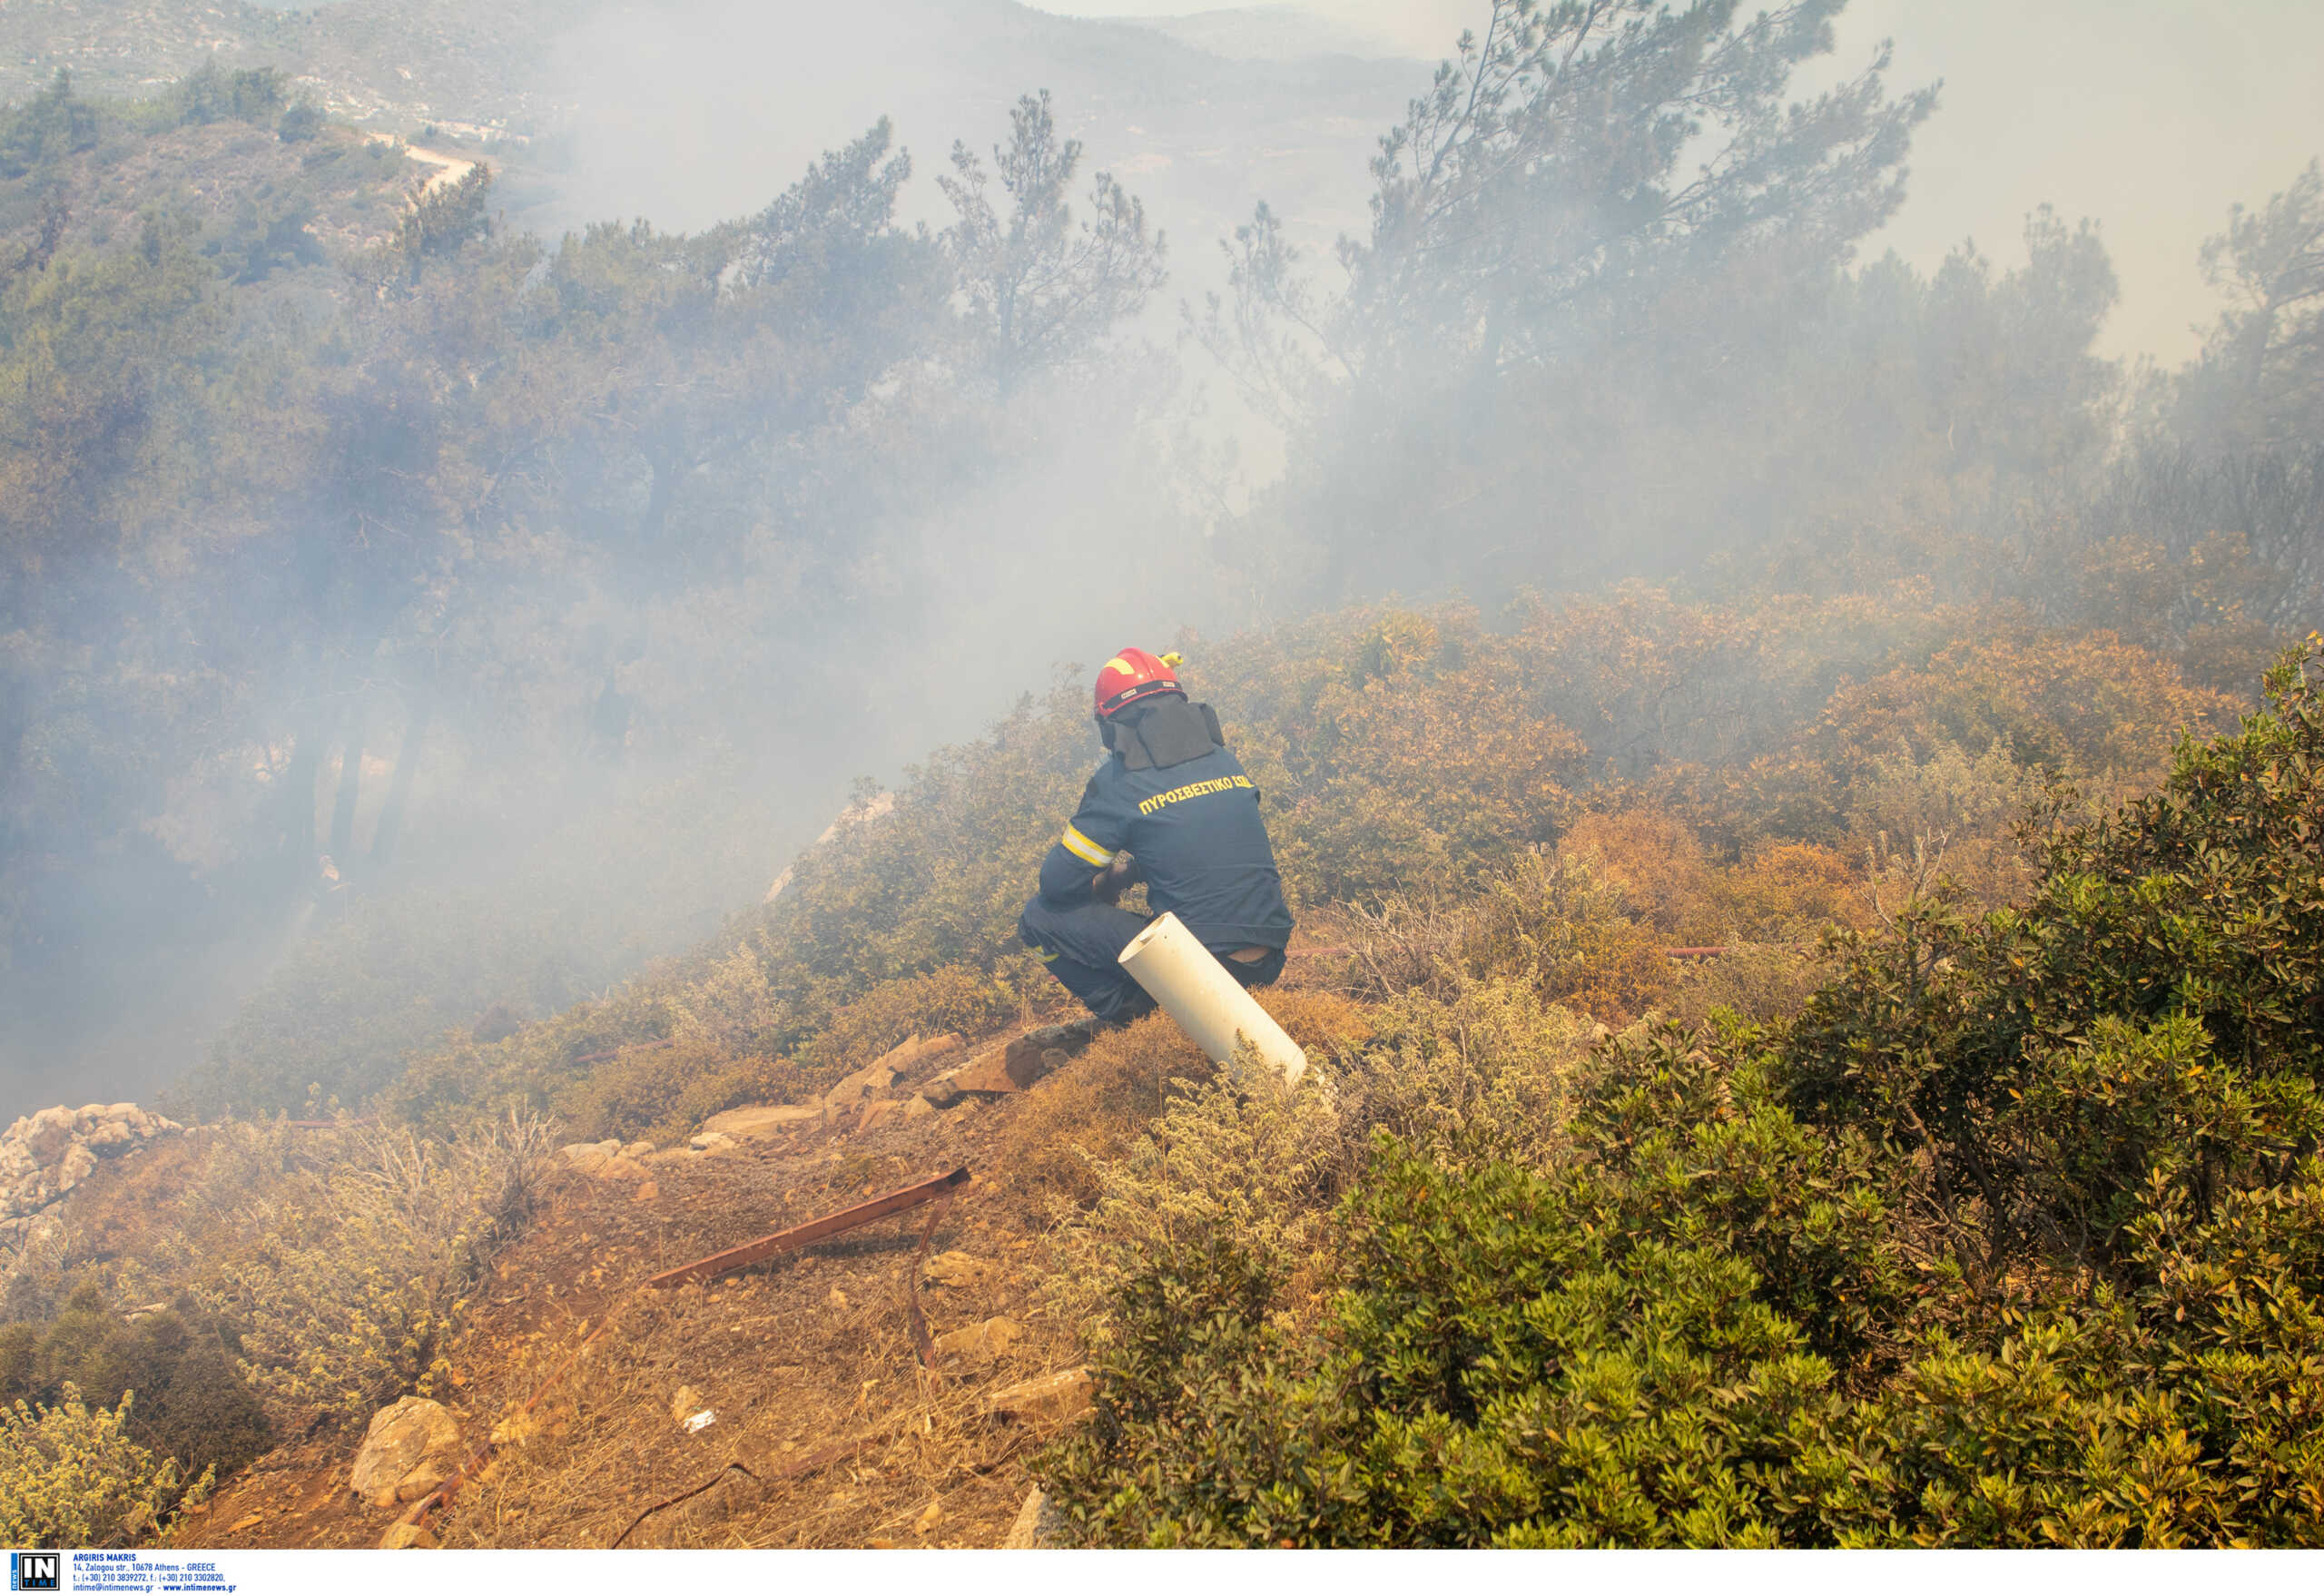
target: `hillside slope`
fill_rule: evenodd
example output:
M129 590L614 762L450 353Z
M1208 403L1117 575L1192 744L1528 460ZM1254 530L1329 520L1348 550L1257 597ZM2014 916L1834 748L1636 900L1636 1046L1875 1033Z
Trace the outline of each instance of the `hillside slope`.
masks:
M0 1386L54 1426L84 1424L61 1382L137 1387L131 1433L158 1460L202 1404L260 1399L272 1449L222 1457L216 1501L152 1473L182 1543L684 1545L994 1544L1044 1486L1054 1540L1159 1543L2016 1543L2298 1540L2298 1523L2220 1495L2236 1468L2301 1487L2313 1451L2262 1416L2311 1402L2294 1332L2316 1291L2313 1050L2302 985L2320 968L2300 826L2318 768L2312 655L2279 669L2269 712L2229 730L2234 704L2120 639L1930 607L1908 586L1887 597L1693 607L1646 590L1529 609L1498 634L1462 612L1359 611L1209 649L1191 666L1261 781L1304 931L1291 978L1265 999L1316 1066L1300 1092L1205 1061L1161 1019L1072 1048L1003 1044L1071 1007L1010 946L1012 907L1090 755L1078 695L1022 708L987 742L933 757L881 818L834 830L763 911L615 994L497 1039L454 1037L373 1096L379 1121L228 1122L84 1180L9 1256ZM952 1198L699 1286L651 1289L655 1273L963 1166L974 1179ZM2250 1375L2189 1435L2184 1489L2141 1518L2112 1470L2197 1399L2181 1375L2217 1354ZM444 1404L459 1442L372 1504L348 1496L370 1416L407 1396ZM1644 1381L1622 1424L1540 1452L1521 1404L1581 1402L1563 1369ZM2033 1345L2058 1382L2033 1440L1994 1382ZM1601 1443L1650 1461L1607 1483L1619 1513L1558 1505ZM1498 1480L1452 1517L1410 1493L1416 1469ZM1958 1503L1985 1457L2039 1476L2022 1501ZM1929 1424L1965 1439L1892 1463ZM471 1454L478 1468L438 1512L425 1504ZM1700 1405L1706 1377L1740 1404L1714 1423ZM2234 1318L2256 1291L2284 1330Z

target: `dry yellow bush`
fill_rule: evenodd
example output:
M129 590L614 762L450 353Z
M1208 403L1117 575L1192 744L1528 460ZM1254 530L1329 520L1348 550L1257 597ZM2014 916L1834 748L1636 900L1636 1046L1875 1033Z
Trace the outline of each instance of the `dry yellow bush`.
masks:
M177 1511L204 1500L213 1480L208 1470L190 1483L181 1479L177 1464L131 1440L126 1426L133 1399L125 1394L117 1409L88 1408L77 1388L67 1384L63 1402L36 1408L21 1401L0 1410L0 1541L17 1547L89 1548L125 1544L152 1535Z
M241 1365L277 1420L299 1425L319 1415L358 1418L386 1397L433 1388L445 1373L441 1351L466 1307L465 1292L521 1219L553 1139L544 1121L511 1117L438 1142L402 1129L353 1127L293 1132L281 1124L221 1128L208 1169L157 1221L141 1255L120 1273L116 1287L165 1297L181 1291L239 1335Z

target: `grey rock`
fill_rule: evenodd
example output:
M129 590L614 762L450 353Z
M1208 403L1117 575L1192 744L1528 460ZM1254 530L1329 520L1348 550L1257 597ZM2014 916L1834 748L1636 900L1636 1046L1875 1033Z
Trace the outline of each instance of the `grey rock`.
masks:
M409 1395L374 1414L350 1473L350 1492L373 1507L390 1507L399 1500L413 1500L431 1490L457 1465L460 1434L456 1420L439 1403ZM436 1478L420 1489L420 1476L432 1472ZM412 1497L400 1496L408 1481L415 1487Z

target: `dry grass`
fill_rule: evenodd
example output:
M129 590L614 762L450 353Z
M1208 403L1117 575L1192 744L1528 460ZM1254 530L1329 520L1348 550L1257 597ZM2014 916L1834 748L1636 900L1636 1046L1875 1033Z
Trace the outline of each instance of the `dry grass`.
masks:
M661 1546L970 1546L999 1543L1031 1485L1023 1461L1046 1433L985 1411L995 1388L1083 1362L1086 1302L1052 1287L1085 1257L1086 1218L1113 1172L1136 1167L1167 1115L1185 1119L1180 1185L1250 1189L1253 1216L1290 1205L1315 1217L1334 1182L1278 1202L1265 1170L1304 1159L1344 1160L1344 1141L1269 1112L1218 1096L1219 1072L1164 1019L1102 1036L1079 1059L1023 1094L854 1133L820 1125L719 1157L653 1162L654 1191L559 1171L547 1177L532 1225L495 1260L448 1354L448 1399L471 1444L500 1429L502 1445L434 1523L445 1545L606 1547L654 1505L709 1486L645 1520L629 1543ZM1360 1132L1402 1101L1388 1084L1412 1069L1403 1096L1453 1089L1438 1077L1469 1069L1468 1098L1532 1104L1487 1079L1501 1065L1483 1010L1471 1016L1472 1042L1412 1052L1414 1015L1397 1016L1315 983L1259 994L1311 1056L1334 1099L1308 1107ZM392 1516L350 1503L343 1490L355 1439L346 1434L289 1445L227 1489L192 1539L206 1544L374 1544ZM705 1286L654 1293L639 1283L659 1270L962 1164L977 1177L957 1197ZM998 1356L921 1368L910 1328L905 1295L928 1213L931 1252L960 1251L990 1266L975 1283L920 1290L935 1335L1005 1315L1021 1332ZM512 1418L608 1317L612 1322L525 1418ZM672 1405L682 1386L715 1421L690 1434ZM1206 1146L1221 1155L1212 1181L1190 1161ZM820 1456L835 1443L864 1443L843 1458ZM1509 1046L1547 1033L1504 1027ZM1560 1039L1583 1022L1552 1019Z
M675 1546L991 1545L1000 1540L1029 1485L1018 1461L1032 1433L979 1411L993 1388L1079 1361L1077 1337L1033 1300L1042 1187L1007 1166L1012 1119L1038 1096L845 1137L817 1129L734 1157L657 1166L651 1200L593 1181L566 1181L550 1215L506 1262L507 1280L484 1302L460 1354L479 1433L521 1405L606 1313L616 1320L528 1420L513 1424L493 1464L438 1523L448 1545L608 1546L645 1510L742 1463L700 1495L648 1519L629 1543ZM962 1251L993 1266L979 1284L921 1289L920 1300L935 1335L1003 1315L1020 1325L1020 1338L996 1358L920 1368L903 1296L930 1210L908 1214L715 1283L664 1293L635 1289L645 1275L961 1163L980 1176L935 1211L931 1251ZM780 1472L832 1443L872 1435L862 1453L788 1480ZM718 1416L698 1434L686 1433L671 1409L681 1386Z

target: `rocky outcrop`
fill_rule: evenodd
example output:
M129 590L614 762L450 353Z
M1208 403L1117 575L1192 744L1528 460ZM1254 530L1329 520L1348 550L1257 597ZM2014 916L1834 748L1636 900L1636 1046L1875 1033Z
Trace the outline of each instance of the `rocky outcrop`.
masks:
M144 1111L133 1102L109 1105L89 1104L76 1109L59 1105L19 1118L0 1138L0 1240L24 1232L40 1212L58 1201L91 1175L102 1161L133 1152L157 1138L178 1134L184 1128L175 1121Z
M820 1122L823 1117L821 1105L785 1105L753 1106L728 1110L704 1120L703 1132L694 1139L694 1146L709 1151L712 1138L730 1139L755 1138L793 1129L807 1122Z
M451 1414L438 1402L409 1395L374 1414L350 1473L350 1492L370 1506L382 1508L416 1501L438 1488L458 1467L459 1430Z
M1021 1091L1062 1067L1087 1047L1096 1033L1087 1021L1039 1027L938 1077L922 1087L921 1095L940 1109L952 1108L964 1096L994 1097Z

